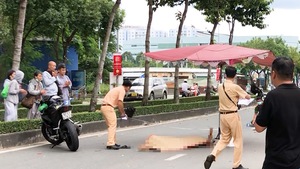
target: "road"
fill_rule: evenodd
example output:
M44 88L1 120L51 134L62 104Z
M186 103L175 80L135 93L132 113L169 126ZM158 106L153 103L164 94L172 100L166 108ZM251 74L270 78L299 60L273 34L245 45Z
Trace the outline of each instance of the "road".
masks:
M203 163L207 155L212 151L212 147L196 148L186 150L163 152L142 152L138 151L138 146L144 143L145 139L152 134L170 136L196 136L207 137L209 128L214 127L214 136L217 132L218 120L218 113L197 117L166 122L152 125L118 129L117 137L118 143L123 144L131 145L133 149L125 150L105 150L106 136L106 132L101 132L80 136L80 149L76 152L70 152L64 143L51 149L51 146L46 142L39 143L35 145L2 150L0 152L0 165L2 169L55 169L59 168L64 169L97 169L101 168L114 169L151 169L155 168L160 169L182 169L186 168L193 169L197 169L204 168ZM254 106L240 111L243 123L244 149L242 164L246 167L253 169L261 168L264 156L264 143L265 133L255 133L251 128L246 127L246 123L250 121L252 117ZM210 169L219 169L232 168L233 148L227 147L221 154L217 160Z

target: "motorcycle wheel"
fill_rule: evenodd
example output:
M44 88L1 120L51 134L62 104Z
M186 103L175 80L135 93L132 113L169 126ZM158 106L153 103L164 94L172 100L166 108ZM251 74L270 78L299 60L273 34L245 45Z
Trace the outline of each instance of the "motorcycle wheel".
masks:
M62 131L67 145L69 149L69 150L74 151L76 151L79 147L79 141L78 136L75 125L70 121L65 121L62 127L63 131Z
M60 136L59 138L54 138L49 130L52 130L52 128L47 127L45 123L43 123L41 127L41 130L44 137L47 141L54 145L58 145L63 142L63 140Z

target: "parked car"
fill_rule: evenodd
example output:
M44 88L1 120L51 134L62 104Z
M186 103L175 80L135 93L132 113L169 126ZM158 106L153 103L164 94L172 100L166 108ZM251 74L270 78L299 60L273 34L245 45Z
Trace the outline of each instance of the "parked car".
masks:
M153 77L149 78L148 97L149 100L154 100L159 98L166 99L167 99L167 86L163 78L162 78ZM141 100L143 99L144 85L144 78L137 78L132 82L132 86L129 92L126 93L124 100L127 101L137 100Z

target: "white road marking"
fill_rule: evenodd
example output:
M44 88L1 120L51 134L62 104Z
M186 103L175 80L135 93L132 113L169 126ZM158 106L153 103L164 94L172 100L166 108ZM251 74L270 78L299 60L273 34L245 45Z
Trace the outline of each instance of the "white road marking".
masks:
M21 147L15 148L17 147L7 148L9 149L0 150L0 154L4 154L5 153L18 151L28 149L37 147L42 146L47 144L51 144L49 143L48 143L45 141L37 143L36 143L33 145L27 146L29 145L25 145Z
M176 127L169 127L173 129L184 130L194 130L192 128L188 128Z
M178 154L173 156L172 156L164 160L167 161L171 161L184 156L187 154Z

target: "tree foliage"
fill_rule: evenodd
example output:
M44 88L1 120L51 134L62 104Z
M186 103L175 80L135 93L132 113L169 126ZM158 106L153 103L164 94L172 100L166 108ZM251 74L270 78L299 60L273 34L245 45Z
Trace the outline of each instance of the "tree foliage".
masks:
M266 27L264 23L265 16L270 14L272 10L270 6L270 4L274 1L272 0L250 0L252 1L246 0L228 0L228 4L225 9L225 21L228 22L229 26L229 30L230 34L229 39L229 44L232 44L235 25L235 21L241 22L242 26L252 25L250 26L254 27L258 27L256 28L262 29Z
M112 0L68 0L64 1L60 0L29 0L27 6L25 23L21 59L21 70L28 70L25 75L32 77L32 72L36 69L31 64L31 62L43 56L39 50L42 41L47 43L47 47L53 50L47 51L53 56L53 60L59 62L63 61L68 62L66 51L70 45L75 47L79 57L79 69L87 69L87 81L90 82L95 77L97 66L97 60L101 52L97 44L100 36L101 47L103 45L106 29L112 7L114 3ZM11 68L13 49L13 39L14 39L18 13L18 4L19 0L4 0L0 2L0 11L1 15L0 20L1 25L0 32L0 42L1 46L0 50L1 70L6 71ZM112 31L119 29L125 15L123 10L118 10L112 27ZM108 53L116 52L116 36L112 33L108 47ZM109 74L105 72L111 71L109 59L107 64L105 64L103 80L108 81Z
M206 21L213 24L213 27L211 31L207 31L209 32L211 36L209 44L214 44L214 37L216 29L219 23L225 18L226 14L226 7L228 4L228 0L202 0L200 1L195 1L195 8L200 11L202 11L202 14L206 16Z
M271 50L275 56L292 56L291 54L293 53L293 60L300 56L295 50L291 50L295 48L293 48L289 47L284 40L280 37L267 37L267 39L258 38L254 38L251 40L241 44L239 45L241 46L258 49ZM259 65L254 64L251 60L250 63L244 65L240 65L238 66L243 74L247 74L247 72L251 80L252 80L250 75L251 75L254 70L257 74L259 74L264 73L268 75L269 69L271 68L266 67L262 67ZM266 80L265 83L267 83L267 78L266 76ZM300 65L296 65L297 68ZM265 87L268 85L264 85Z
M116 0L116 1L113 6L110 13L107 25L106 26L106 31L103 45L100 59L98 63L97 75L96 76L93 90L92 95L90 102L90 111L95 111L96 109L98 93L99 93L100 81L102 80L104 69L104 65L107 57L107 53L109 45L110 37L111 37L111 33L114 22L115 16L117 15L119 7L121 3L121 0ZM118 84L118 79L117 81L117 86Z

